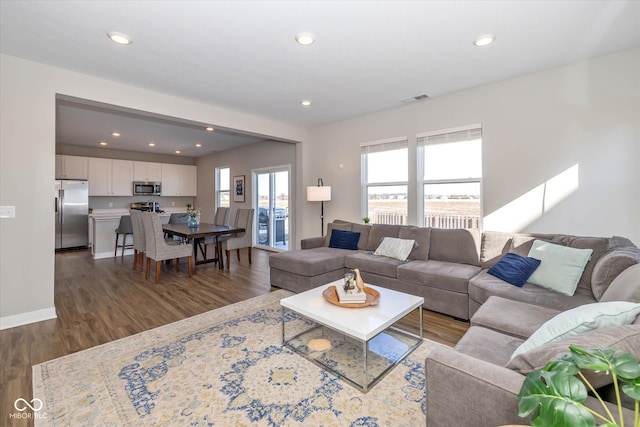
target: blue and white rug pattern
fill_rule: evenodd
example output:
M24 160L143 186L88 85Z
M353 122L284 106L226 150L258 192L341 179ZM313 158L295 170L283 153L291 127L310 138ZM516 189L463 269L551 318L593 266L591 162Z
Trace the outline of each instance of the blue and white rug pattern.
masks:
M36 425L115 425L266 426L412 426L425 424L425 393L424 358L436 344L427 340L365 395L330 373L281 345L282 312L278 300L291 294L287 291L278 291L133 336L34 366L34 397L43 400L48 418L36 420ZM286 317L287 327L309 328L306 321L290 313Z

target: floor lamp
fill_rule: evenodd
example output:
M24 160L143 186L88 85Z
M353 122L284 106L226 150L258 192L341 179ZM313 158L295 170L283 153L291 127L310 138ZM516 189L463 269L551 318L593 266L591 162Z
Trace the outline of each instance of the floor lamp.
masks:
M331 186L324 186L322 178L318 178L317 186L307 186L307 201L321 201L321 235L324 236L324 201L331 201Z

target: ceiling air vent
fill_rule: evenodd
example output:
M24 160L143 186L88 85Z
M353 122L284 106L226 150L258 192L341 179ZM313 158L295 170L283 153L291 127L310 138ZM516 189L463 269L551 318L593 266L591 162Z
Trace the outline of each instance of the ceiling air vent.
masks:
M416 96L402 100L401 103L406 104L425 100L429 98L430 97L426 94L422 94L417 96Z

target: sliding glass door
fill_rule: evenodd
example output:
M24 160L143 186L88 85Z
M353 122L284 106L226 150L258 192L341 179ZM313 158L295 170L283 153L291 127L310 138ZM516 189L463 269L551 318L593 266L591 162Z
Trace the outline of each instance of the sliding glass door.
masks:
M290 174L289 167L276 168L254 171L255 195L254 205L257 213L256 217L255 236L256 246L265 248L285 250L289 250L289 226Z

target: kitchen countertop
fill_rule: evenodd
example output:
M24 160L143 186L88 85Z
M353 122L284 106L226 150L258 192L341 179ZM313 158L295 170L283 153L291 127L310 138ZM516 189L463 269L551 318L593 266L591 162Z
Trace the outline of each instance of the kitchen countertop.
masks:
M93 209L93 212L89 214L89 218L96 220L106 220L115 219L119 218L124 215L129 215L129 209ZM173 213L180 213L187 212L187 207L171 207L169 208L161 208L165 212L157 214L160 216L169 216Z
M93 209L93 211L89 216L89 231L92 257L95 259L110 258L114 257L115 244L115 236L114 232L122 216L131 214L127 208L113 209ZM171 213L181 213L187 211L186 207L172 207L170 208L163 208L164 213L159 213L161 223L165 224L169 222ZM127 235L124 239L128 244L133 242L133 235ZM124 255L129 255L133 254L133 249L129 248L125 250Z

